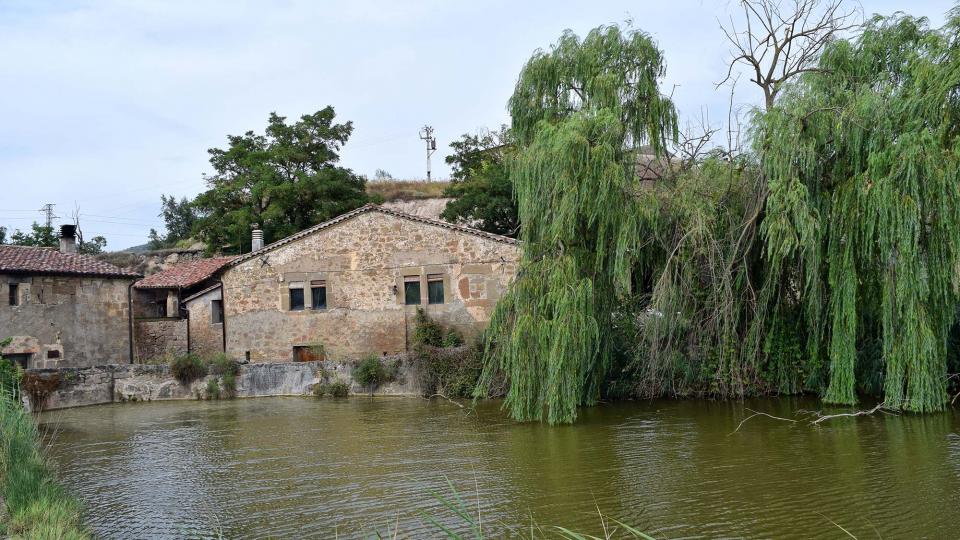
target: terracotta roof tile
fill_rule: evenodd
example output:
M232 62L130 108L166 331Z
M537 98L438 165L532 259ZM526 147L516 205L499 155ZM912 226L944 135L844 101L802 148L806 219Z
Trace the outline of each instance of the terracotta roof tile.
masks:
M120 268L89 255L75 254L65 254L54 248L50 248L4 245L0 245L0 273L13 273L59 275L69 275L140 278L140 274Z
M158 288L188 288L210 278L236 257L233 256L201 259L181 263L149 276L136 282L134 286L139 289Z

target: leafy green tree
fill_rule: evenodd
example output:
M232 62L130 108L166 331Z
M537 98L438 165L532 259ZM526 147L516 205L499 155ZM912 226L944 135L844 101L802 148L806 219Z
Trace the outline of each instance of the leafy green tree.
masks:
M57 247L59 244L59 239L54 233L54 226L48 227L35 222L31 226L31 232L25 233L17 229L11 236L11 243L15 245L43 247Z
M7 228L3 226L0 226L0 245L6 244L7 242Z
M857 39L833 41L825 50L816 69L782 90L776 105L756 125L755 143L761 150L770 191L762 228L770 276L764 298L777 303L794 302L803 310L809 358L827 360L829 382L824 395L825 401L853 405L861 391L882 395L886 407L920 411L942 410L947 399L947 335L957 313L957 270L960 266L960 127L960 47L960 13L955 12L941 30L928 29L926 20L903 15L871 19Z
M210 249L249 250L251 224L257 223L263 228L267 242L276 240L363 205L366 201L365 180L348 169L337 166L340 150L353 131L352 123L336 124L334 109L329 106L317 112L303 116L293 124L287 124L285 118L271 113L264 136L250 131L238 136L228 136L229 146L225 149L214 148L209 151L215 174L206 177L208 189L193 201L200 216L193 226L193 233L207 242Z
M102 253L107 244L106 239L102 236L98 235L93 237L90 241L80 241L78 244L78 252L82 254L94 255Z
M502 125L499 131L473 135L465 134L460 139L450 144L455 153L446 157L446 162L452 165L452 179L444 194L454 199L448 203L441 216L444 220L465 224L489 232L513 237L518 234L519 222L516 203L510 178L507 159L511 147L507 127Z
M611 25L592 30L582 41L568 30L548 52L538 51L523 68L509 106L517 155L512 172L518 205L523 248L518 275L494 312L490 325L483 380L487 384L498 369L507 375L510 385L504 406L517 420L546 419L550 424L575 420L580 406L595 403L611 365L617 342L612 323L622 298L629 294L632 269L641 255L656 203L641 189L636 166L638 153L647 145L660 157L668 140L676 138L676 114L672 102L660 93L658 82L665 72L663 54L648 35ZM486 393L482 384L477 395Z
M180 241L189 239L198 219L197 212L193 203L184 197L178 201L174 196L161 195L161 212L160 217L164 218L166 234L161 235L154 229L150 229L149 244L151 249L160 249L174 246Z

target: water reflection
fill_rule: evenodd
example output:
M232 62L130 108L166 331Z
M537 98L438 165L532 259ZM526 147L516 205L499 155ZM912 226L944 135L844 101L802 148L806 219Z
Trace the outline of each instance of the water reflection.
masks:
M50 449L65 482L86 501L90 525L102 536L112 538L215 537L220 527L225 537L356 537L399 525L409 536L433 536L436 531L421 518L424 511L456 527L463 525L429 493L448 493L445 477L449 477L474 512L478 506L491 537L536 523L543 527L562 525L594 533L601 529L597 509L665 538L755 537L838 538L837 522L859 537L957 538L960 502L960 415L879 416L831 421L820 427L756 417L733 433L750 408L793 419L797 410L815 408L816 402L791 399L746 402L666 401L605 405L585 411L583 421L574 426L555 427L507 422L493 402L468 412L441 401L397 398L351 399L264 398L226 402L174 402L101 406L46 413L41 428L55 441Z

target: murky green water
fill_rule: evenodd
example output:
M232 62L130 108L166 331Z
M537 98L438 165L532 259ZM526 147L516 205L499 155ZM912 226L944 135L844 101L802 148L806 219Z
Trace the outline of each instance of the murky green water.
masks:
M785 417L816 406L814 401L777 400L736 403L671 401L606 405L587 410L583 421L573 426L519 425L506 420L492 402L469 414L447 402L405 398L354 398L348 399L266 398L218 402L172 402L101 406L46 413L42 418L43 432L54 440L51 451L66 484L86 502L90 526L106 538L211 537L221 528L225 537L364 537L399 526L403 537L437 537L439 532L422 518L421 510L457 528L463 524L430 495L431 489L449 495L444 476L451 480L474 513L478 506L488 538L501 537L536 523L547 533L554 524L598 534L601 529L595 508L662 538L845 538L837 523L859 538L960 538L960 413L899 417L883 415L833 421L821 428L756 417L732 434L745 415L744 406Z

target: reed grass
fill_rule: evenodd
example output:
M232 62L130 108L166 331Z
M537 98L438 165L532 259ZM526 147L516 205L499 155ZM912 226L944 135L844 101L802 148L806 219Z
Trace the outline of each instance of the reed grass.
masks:
M92 538L82 524L80 503L66 492L56 479L53 472L41 450L39 433L33 419L20 403L17 390L0 388L0 491L6 516L0 522L0 536L16 539L40 540L55 539L77 540Z

